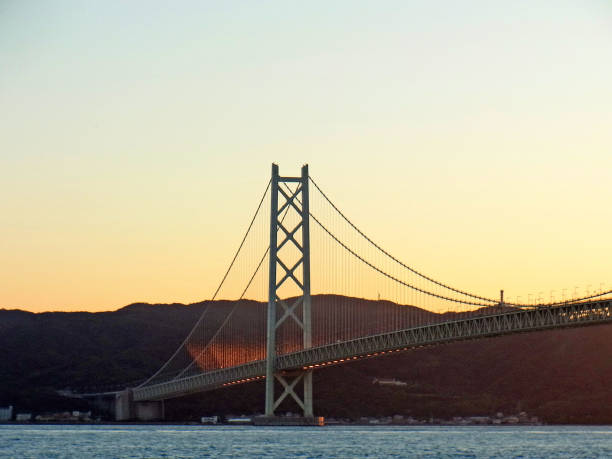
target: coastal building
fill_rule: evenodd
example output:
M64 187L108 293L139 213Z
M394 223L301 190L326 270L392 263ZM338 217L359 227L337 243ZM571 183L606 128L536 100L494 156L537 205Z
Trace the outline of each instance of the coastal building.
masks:
M13 415L13 406L5 407L7 408L1 407L0 409L0 422L13 420L12 419Z
M398 386L400 387L407 386L407 383L396 379L380 378L374 378L372 382L373 384L377 384L383 386Z
M204 424L217 424L218 422L218 416L204 416L202 417L201 418L201 423Z

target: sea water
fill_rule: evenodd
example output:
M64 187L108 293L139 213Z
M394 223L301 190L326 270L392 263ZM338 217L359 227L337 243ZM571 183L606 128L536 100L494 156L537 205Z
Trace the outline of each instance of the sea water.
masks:
M439 458L608 458L612 457L612 426L426 426L352 426L296 427L214 426L137 425L6 425L0 425L0 457L19 458L157 458L246 457L278 458L287 457L319 458L404 457Z

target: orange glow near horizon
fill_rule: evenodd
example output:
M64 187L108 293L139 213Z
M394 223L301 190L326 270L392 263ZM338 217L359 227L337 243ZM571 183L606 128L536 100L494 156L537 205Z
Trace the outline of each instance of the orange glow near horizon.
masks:
M449 0L434 4L356 2L186 2L167 8L161 3L144 7L138 2L7 2L0 15L2 70L0 74L0 146L0 308L33 311L109 311L136 302L189 304L211 298L231 261L270 176L270 163L279 163L281 176L298 176L302 164L308 163L312 177L351 220L388 252L416 270L459 289L496 299L503 288L507 301L524 303L566 299L612 288L612 187L609 182L612 169L612 59L606 59L612 49L611 6L602 2L571 2L555 8L541 0L530 1L528 17L512 3L476 0L469 9ZM366 270L323 237L312 222L312 293L331 293L394 301L444 312L445 305L429 302ZM267 246L269 209L264 209L244 252L217 299L237 299ZM360 244L357 236L343 232L313 189L310 209L352 244ZM267 299L266 261L244 298ZM393 274L397 267L371 253L372 259Z

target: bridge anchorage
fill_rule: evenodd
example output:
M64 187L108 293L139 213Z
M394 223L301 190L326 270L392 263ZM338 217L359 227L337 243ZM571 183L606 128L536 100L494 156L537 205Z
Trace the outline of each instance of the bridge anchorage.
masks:
M309 175L307 165L303 166L299 177L280 176L278 165L272 164L272 175L239 248L211 301L202 304L203 311L190 333L160 369L141 385L115 393L82 394L107 400L113 397L116 420L150 420L164 418L164 400L254 381L265 381L265 415L253 419L255 423L273 425L311 425L323 422L313 414L313 371L324 367L447 343L542 330L612 323L612 289L578 298L542 304L515 304L506 298L493 298L459 289L424 274L396 258L376 244L345 216ZM238 283L247 285L236 300L215 301L230 273L236 273ZM293 409L293 401L301 411L300 417L276 416L278 410ZM316 295L311 295L311 245L314 283ZM231 291L222 296L231 299L237 292Z

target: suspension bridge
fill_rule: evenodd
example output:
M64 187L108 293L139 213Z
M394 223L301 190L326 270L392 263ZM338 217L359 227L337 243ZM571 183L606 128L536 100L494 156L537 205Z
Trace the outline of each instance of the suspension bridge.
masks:
M272 164L272 174L246 232L219 286L199 319L182 343L158 371L140 385L115 393L117 420L163 416L163 400L252 381L265 380L265 418L272 420L282 403L292 399L302 412L305 420L314 420L312 372L317 369L449 342L555 328L582 326L612 322L612 290L604 290L581 297L543 303L525 304L504 300L503 292L495 298L466 291L431 277L393 256L370 238L341 211L309 174L307 165L302 167L300 176L280 176L278 165Z

